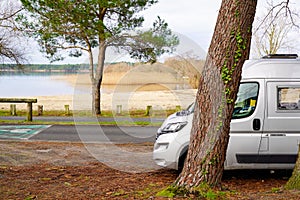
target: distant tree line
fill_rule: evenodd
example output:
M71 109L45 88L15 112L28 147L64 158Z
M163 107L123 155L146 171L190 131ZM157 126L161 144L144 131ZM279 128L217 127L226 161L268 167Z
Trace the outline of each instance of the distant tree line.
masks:
M56 70L63 71L75 71L73 72L80 71L84 71L89 70L89 64L87 63L84 63L80 64L23 64L21 68L16 68L16 64L0 64L0 71L10 71L14 70L21 71L58 71ZM105 66L114 65L118 65L134 66L134 63L127 62L123 62L119 63L120 62L115 62L113 63L106 63Z
M14 67L14 64L2 64L0 67L1 71L19 70L26 71L42 71L40 70L47 71L57 70L62 71L74 71L89 70L89 64L28 64L22 65L22 68L18 69Z

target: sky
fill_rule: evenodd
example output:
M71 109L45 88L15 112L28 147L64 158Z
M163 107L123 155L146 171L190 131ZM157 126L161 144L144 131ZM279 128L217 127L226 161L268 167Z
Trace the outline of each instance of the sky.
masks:
M165 0L159 0L159 2L150 8L143 12L144 13L145 21L144 23L145 27L151 27L153 22L157 19L158 15L168 23L170 29L175 33L180 35L180 44L177 48L178 54L183 54L187 52L193 51L195 55L205 60L205 55L209 46L210 42L214 29L218 14L219 9L221 4L221 0L215 0L211 1L203 0L187 0L183 1Z
M195 49L199 48L206 52L209 46L210 42L214 29L216 21L218 15L218 11L221 5L221 0L187 0L183 1L175 0L159 0L159 2L151 7L145 11L143 11L143 15L145 19L144 25L145 29L151 27L154 20L159 16L167 22L172 31L179 34L186 39L184 41L190 41L185 44L185 47L189 46ZM39 53L38 48L33 48L30 54L31 59L30 62L33 63L48 63L50 62ZM61 62L56 62L57 64L64 63L87 63L88 59L85 57L81 57L79 58L68 58ZM258 0L259 3L257 7L257 15L262 15L266 7L265 0ZM291 0L291 3L295 3L295 7L300 7L299 0Z
M151 26L151 22L155 20L157 15L166 20L172 30L188 37L197 43L203 48L205 49L209 46L210 40L212 36L218 13L221 4L221 0L215 0L211 1L203 0L193 0L177 1L182 3L175 3L176 1L172 0L160 0L158 4L145 11L145 24Z

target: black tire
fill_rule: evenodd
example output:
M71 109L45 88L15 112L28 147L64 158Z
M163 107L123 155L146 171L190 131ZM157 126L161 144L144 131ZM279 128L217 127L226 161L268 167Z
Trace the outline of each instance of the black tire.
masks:
M178 173L181 173L183 169L185 160L186 160L187 155L187 151L184 152L184 154L183 152L179 158L178 167Z

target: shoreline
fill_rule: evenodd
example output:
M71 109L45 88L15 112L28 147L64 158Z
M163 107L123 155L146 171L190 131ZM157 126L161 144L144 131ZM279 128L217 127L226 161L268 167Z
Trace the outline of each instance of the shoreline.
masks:
M101 110L110 110L112 111L116 110L118 105L121 105L123 111L130 110L144 110L149 105L151 105L153 110L158 110L175 109L175 107L179 105L183 109L187 107L195 100L197 89L187 89L185 90L174 90L152 91L143 91L125 92L103 93L101 95ZM90 94L76 94L72 95L67 95L45 96L38 96L26 97L29 98L37 98L38 102L33 104L33 110L37 110L39 105L43 105L43 110L65 110L64 105L69 105L70 110L91 110L92 106L92 98ZM10 103L0 103L0 110L10 110ZM17 110L27 110L27 103L19 103L21 104L16 104Z
M118 72L114 71L105 73L102 84L101 103L101 110L115 111L118 105L121 105L123 111L130 110L145 110L147 106L151 105L153 110L175 109L178 105L183 109L189 106L195 99L197 89L182 89L188 87L188 85L184 80L180 80L173 74L167 72L147 71L143 71L144 67L136 71L132 70L127 72ZM69 105L70 110L92 110L91 82L89 74L69 74L67 75L59 75L51 76L52 81L62 82L75 89L69 93L56 95L29 95L22 96L14 95L14 98L36 98L38 102L33 104L33 110L37 110L39 105L43 105L43 110L65 110L65 105ZM10 103L0 103L0 110L10 110ZM16 104L17 110L27 110L27 104L25 103ZM18 94L17 90L14 94Z

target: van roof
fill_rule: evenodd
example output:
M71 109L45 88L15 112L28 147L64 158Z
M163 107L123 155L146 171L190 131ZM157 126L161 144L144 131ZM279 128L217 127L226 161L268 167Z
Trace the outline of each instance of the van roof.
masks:
M272 54L274 55L264 56L263 58L256 60L247 60L244 64L242 74L243 79L261 78L288 79L300 79L300 59L298 59L296 54Z

